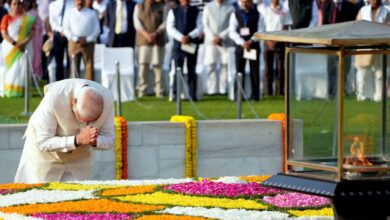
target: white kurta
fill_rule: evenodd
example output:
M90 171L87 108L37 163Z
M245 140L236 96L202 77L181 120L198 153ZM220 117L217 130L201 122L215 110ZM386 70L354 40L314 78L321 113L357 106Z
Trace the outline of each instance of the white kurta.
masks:
M96 149L105 150L112 148L115 143L114 114L113 97L110 91L99 84L88 80L78 79L68 79L49 84L47 93L31 117L26 130L25 136L26 140L18 169L15 178L15 182L30 183L60 181L65 171L69 171L75 179L80 180L91 179L92 164L91 151L92 146L80 146L76 148L74 145L74 138L80 129L88 125L80 123L76 118L71 107L71 102L76 96L77 92L82 86L87 85L95 88L102 94L104 101L104 109L99 119L89 125L99 129L99 134Z

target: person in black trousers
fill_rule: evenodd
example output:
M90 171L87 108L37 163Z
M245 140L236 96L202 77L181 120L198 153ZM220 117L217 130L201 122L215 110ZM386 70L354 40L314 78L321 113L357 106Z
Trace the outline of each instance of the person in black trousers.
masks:
M126 8L126 13L122 13L122 19L121 23L126 23L128 26L123 26L118 29L117 25L117 19L118 17L117 12L120 10L117 10L118 5L119 5L117 0L113 0L108 3L106 13L104 20L106 26L110 29L108 43L108 47L130 47L134 48L135 42L135 30L133 22L133 14L136 3L131 0L122 0L121 6Z
M197 100L196 94L197 80L196 70L197 56L197 46L193 51L183 50L183 47L189 46L191 43L196 45L199 43L201 30L200 18L198 17L199 13L199 9L194 6L190 6L189 0L180 0L180 6L173 9L169 11L167 19L167 32L174 40L173 53L173 57L176 67L183 69L184 60L187 60L188 79L189 93L191 99L195 101ZM174 77L173 92L173 96L179 95L181 94L176 94L176 73Z
M253 3L253 0L240 0L240 8L236 12L231 15L229 22L229 37L235 42L236 46L236 61L237 73L245 74L245 67L247 59L249 60L250 67L250 71L251 85L252 91L251 98L256 101L260 101L260 74L259 70L260 48L259 42L253 40L252 38L256 32L264 32L264 22L261 14L257 10ZM250 59L244 57L244 49L248 52L255 50L255 56L250 58ZM244 89L244 79L242 87Z

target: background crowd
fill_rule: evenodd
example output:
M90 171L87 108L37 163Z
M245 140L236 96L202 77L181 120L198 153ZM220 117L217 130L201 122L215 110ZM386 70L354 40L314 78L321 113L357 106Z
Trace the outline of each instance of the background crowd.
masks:
M22 96L25 73L30 67L37 79L52 82L71 77L70 72L71 63L70 59L74 54L76 69L80 70L81 59L84 65L86 79L95 80L94 65L94 50L96 44L103 44L109 47L132 47L136 53L135 59L136 67L136 89L138 97L147 96L149 70L154 72L154 93L156 97L162 97L168 93L163 85L165 72L163 66L167 61L169 67L186 67L189 95L192 100L197 100L198 77L197 65L201 64L202 71L207 75L207 94L226 94L228 77L231 65L229 57L234 56L234 72L249 72L251 94L250 98L255 101L260 100L260 95L284 95L284 44L272 41L259 42L253 39L253 35L257 32L285 30L312 27L355 20L365 20L386 23L390 23L390 12L387 1L375 0L257 0L211 0L146 0L142 2L127 0L11 0L1 5L0 11L2 43L0 65L4 67L0 71L0 94L7 97ZM358 100L380 100L381 82L382 78L380 64L375 57L365 57L354 62L349 60L346 65L351 69L356 69L356 81L354 85ZM332 93L335 80L331 71L328 77L330 94ZM173 99L176 95L176 78L173 74ZM55 74L49 74L49 66L55 67ZM203 49L202 56L198 56L199 48ZM260 66L264 66L264 74L260 73Z

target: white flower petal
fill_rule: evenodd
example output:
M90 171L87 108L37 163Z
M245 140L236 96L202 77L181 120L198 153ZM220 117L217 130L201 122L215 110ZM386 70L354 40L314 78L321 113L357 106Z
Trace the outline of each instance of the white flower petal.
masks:
M288 214L275 211L257 211L253 210L235 209L229 209L227 210L219 208L209 208L211 209L200 207L174 207L172 208L168 208L158 212L162 213L171 214L183 215L198 216L221 219L226 220L278 220L284 220L288 219Z
M86 185L120 185L129 186L150 185L158 185L175 184L191 182L192 182L196 181L193 179L188 178L184 179L166 179L146 180L122 180L102 181L72 181L68 183L74 183Z
M8 220L39 220L40 218L31 217L17 214L9 214L1 212L0 213L0 218L2 218Z
M10 206L13 205L28 204L45 203L65 201L85 199L89 199L98 198L93 195L94 190L77 191L59 190L43 190L33 189L31 190L12 194L0 195L0 207Z
M238 184L243 184L248 182L244 180L243 180L238 177L234 176L225 176L227 177L222 177L216 180L213 180L213 182L219 182L229 184L235 183Z

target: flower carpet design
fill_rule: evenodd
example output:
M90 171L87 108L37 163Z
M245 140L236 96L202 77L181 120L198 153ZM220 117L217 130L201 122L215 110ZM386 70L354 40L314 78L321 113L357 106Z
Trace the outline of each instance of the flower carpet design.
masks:
M0 184L0 219L35 219L58 220L62 219L79 220L109 220L132 219L142 220L153 219L179 220L224 219L228 220L243 219L264 219L268 220L275 219L311 219L333 219L333 213L328 199L321 197L271 188L260 185L268 177L260 176L248 176L246 177L227 177L216 179L175 179L134 181L130 180L102 181L81 181L61 183L35 184Z

